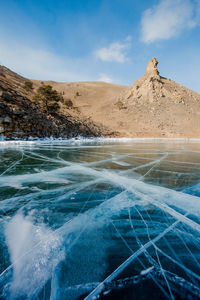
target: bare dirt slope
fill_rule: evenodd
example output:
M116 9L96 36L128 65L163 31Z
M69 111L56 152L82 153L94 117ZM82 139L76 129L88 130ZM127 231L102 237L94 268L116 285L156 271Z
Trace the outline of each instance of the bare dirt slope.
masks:
M173 81L160 76L157 67L158 61L154 58L148 63L146 73L129 87L99 82L88 82L62 83L50 81L40 82L42 81L32 80L34 89L30 92L23 91L24 78L5 68L0 68L0 75L5 72L9 83L18 91L25 93L26 97L32 101L35 92L41 84L49 84L55 89L61 93L64 99L64 103L60 103L60 114L67 116L71 116L74 120L91 123L98 128L98 134L105 136L142 137L191 137L200 138L200 95L178 84ZM65 105L71 100L72 106Z
M108 84L99 82L68 83L70 84L50 82L57 90L64 93L65 98L72 99L74 106L78 108L80 114L90 119L100 126L105 126L109 130L115 132L115 135L126 137L200 137L200 96L199 94L180 85L171 80L160 76L157 66L158 61L154 58L148 63L146 73L129 87Z
M104 82L85 82L63 83L51 81L45 81L44 84L48 84L58 91L62 94L65 100L70 99L73 103L74 109L70 109L70 113L76 115L78 111L78 116L81 116L92 119L96 123L100 123L100 126L104 125L104 121L105 107L111 103L113 98L117 97L120 93L128 88L124 86L106 83ZM37 88L41 85L41 81L34 81L34 87ZM113 131L112 127L108 123L109 130ZM63 112L66 108L63 104L62 108Z

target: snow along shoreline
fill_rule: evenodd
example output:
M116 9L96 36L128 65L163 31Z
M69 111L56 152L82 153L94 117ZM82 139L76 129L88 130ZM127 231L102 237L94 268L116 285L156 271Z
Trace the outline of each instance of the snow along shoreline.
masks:
M4 146L13 145L21 145L48 144L58 144L67 145L88 144L98 143L102 144L107 143L119 143L136 142L134 143L158 142L162 143L169 142L173 142L178 143L176 142L193 143L200 143L200 138L146 138L128 138L124 137L120 138L106 138L102 137L96 138L92 138L78 137L67 139L49 137L51 138L33 138L31 137L27 140L18 139L8 140L4 137L3 136L0 140L0 147L6 145Z

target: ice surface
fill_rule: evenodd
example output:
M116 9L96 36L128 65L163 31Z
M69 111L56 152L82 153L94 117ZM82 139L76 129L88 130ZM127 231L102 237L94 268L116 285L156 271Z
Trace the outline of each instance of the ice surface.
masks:
M9 296L11 299L23 297L32 297L38 294L38 293L51 276L52 273L60 261L64 260L65 256L64 250L62 245L63 243L62 239L49 229L45 228L45 225L39 226L33 225L29 218L17 213L11 220L6 227L5 231L6 241L10 255L11 265L13 269L13 277L10 285ZM3 292L8 295L6 289Z
M179 139L174 143L155 140L141 141L111 139L58 141L51 140L0 142L0 210L1 214L0 243L1 270L0 281L0 298L6 299L77 299L81 296L87 299L93 299L114 293L115 288L125 289L127 283L134 288L136 299L140 298L139 282L151 281L151 293L157 288L155 299L159 299L160 295L165 299L175 299L179 296L186 299L198 298L200 275L199 250L200 246L200 145L198 141L187 142Z

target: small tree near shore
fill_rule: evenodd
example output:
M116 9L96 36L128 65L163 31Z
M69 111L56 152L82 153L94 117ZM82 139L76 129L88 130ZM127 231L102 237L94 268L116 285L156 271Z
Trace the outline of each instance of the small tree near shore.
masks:
M48 113L52 113L56 112L59 108L59 104L58 104L61 100L63 103L63 97L54 89L49 85L41 85L37 90L37 92L33 98L33 100L39 103Z

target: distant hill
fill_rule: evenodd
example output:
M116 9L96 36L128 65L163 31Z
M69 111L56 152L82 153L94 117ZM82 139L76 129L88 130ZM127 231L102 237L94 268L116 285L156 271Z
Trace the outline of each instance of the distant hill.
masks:
M157 66L158 62L154 57L148 64L146 73L129 87L99 82L86 82L64 83L49 81L44 81L30 80L33 84L33 89L27 90L24 85L28 80L4 67L0 66L0 133L9 137L27 137L31 135L38 136L57 136L69 137L78 135L91 136L145 137L193 137L200 138L200 95L178 84L171 80L160 76ZM40 85L50 85L62 95L63 99L59 104L59 110L50 114L39 104L34 101L34 97Z

